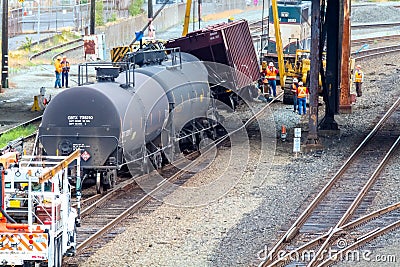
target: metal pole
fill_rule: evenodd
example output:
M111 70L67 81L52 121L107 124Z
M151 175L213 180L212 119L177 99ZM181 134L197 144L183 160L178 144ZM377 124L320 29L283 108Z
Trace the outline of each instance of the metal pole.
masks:
M342 29L343 33L342 46L342 52L341 56L342 60L341 68L340 97L340 104L339 108L341 113L351 113L352 109L350 95L351 82L350 79L351 76L350 71L350 38L351 34L350 19L350 1L346 0L343 0L343 25Z
M193 31L195 31L195 1L193 1L193 20L192 24L193 28Z
M90 15L90 33L91 35L95 34L95 0L91 0Z
M198 18L199 30L201 27L201 11L202 5L201 7L202 3L202 0L198 0Z
M84 32L83 29L83 18L82 5L81 0L79 0L79 7L80 13L79 11L80 25L80 31L83 32Z
M149 37L155 37L154 34L154 28L152 24L153 23L152 19L153 21L153 4L152 0L148 0L148 14L149 28L148 26Z
M321 25L320 0L312 0L311 13L311 48L310 55L311 59L310 64L310 100L309 127L309 131L307 139L307 145L312 145L319 144L318 133L317 129L318 125L318 96L319 74L321 60L320 53L320 45L319 43L320 39Z
M2 84L2 88L8 88L8 0L3 0L2 27Z
M40 3L40 0L38 0L38 42L40 42L40 25L41 27L40 23L41 19L40 18L40 5L41 7ZM57 21L56 22L57 24Z
M262 32L261 30L260 46L260 64L262 64L263 59L262 54L263 48L263 44L264 28L264 12L265 4L265 0L263 0L262 3L262 13L261 28Z

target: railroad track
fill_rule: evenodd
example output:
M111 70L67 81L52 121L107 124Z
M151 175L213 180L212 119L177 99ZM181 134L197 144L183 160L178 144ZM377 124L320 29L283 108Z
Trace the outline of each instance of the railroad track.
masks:
M283 266L291 263L297 266L326 266L339 259L334 253L327 257L329 249L342 254L363 245L367 242L400 226L400 204L396 203L378 211L368 214L368 209L381 185L378 178L384 179L380 175L391 158L398 150L400 139L400 130L398 123L400 116L400 98L398 98L388 111L332 178L319 193L270 251L260 266Z
M83 47L83 39L81 38L69 42L54 46L43 50L29 57L30 62L31 61L34 59L44 55L45 54L50 53L52 54L51 60L54 61L54 59L58 56L63 55L69 52L79 49ZM53 55L54 54L50 52L52 52L56 50L60 50L62 48L66 48L60 52L59 52Z
M270 105L283 96L283 92L278 97L258 111L240 127L235 129L231 129L228 134L219 138L212 144L203 149L201 155L194 160L188 161L186 157L174 162L173 166L178 166L178 168L169 165L162 169L163 176L161 181L159 173L154 171L148 174L132 179L125 181L103 197L91 200L92 204L82 209L82 216L81 226L78 230L78 240L77 255L72 258L65 258L64 262L66 266L76 266L81 262L88 258L102 246L124 230L123 228L129 223L129 216L141 209L147 204L150 206L143 212L151 212L160 205L152 201L152 203L147 203L154 198L162 199L174 190L176 186L180 186L210 163L207 156L209 152L213 153L213 147L222 145L229 141L229 137L249 127L268 109ZM199 152L194 152L194 154L199 154ZM147 189L143 191L143 186ZM138 179L142 181L137 183ZM98 243L96 240L102 240Z
M17 139L9 142L10 145L11 143L11 148L8 144L6 147L0 148L0 151L5 151L6 149L15 149L15 147L13 148L14 144L18 144L22 142L24 151L28 154L32 154L30 153L34 150L33 144L36 143L35 140L37 133L37 131L36 131L30 135L22 137L20 137ZM42 119L42 115L25 122L24 122L4 131L0 133L0 136L16 129L17 128L22 127L26 127L29 125L34 125L38 128L39 124L40 124Z
M353 52L351 53L352 57L358 60L362 60L371 58L372 57L379 57L385 54L392 53L400 52L400 45L390 45L388 46L384 46L376 48L369 49L358 52Z
M381 43L384 42L399 42L400 40L400 35L390 35L386 36L382 36L366 38L362 38L351 40L351 45L355 47L356 46L368 44L374 44L377 42Z

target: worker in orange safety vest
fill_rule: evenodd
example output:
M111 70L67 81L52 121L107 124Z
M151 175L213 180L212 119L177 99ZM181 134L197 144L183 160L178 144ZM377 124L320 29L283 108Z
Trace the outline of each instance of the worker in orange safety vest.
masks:
M300 81L298 84L297 93L298 107L299 115L305 115L306 113L306 104L307 96L309 93L308 88L304 86L303 87L303 82Z
M360 65L358 65L357 64L356 69L354 76L354 81L356 88L357 97L361 97L362 95L362 89L361 89L364 78L364 74L362 70Z
M70 68L70 64L67 60L67 57L65 56L63 56L63 60L61 61L62 75L62 87L64 87L64 84L66 88L69 88L68 83L68 79Z
M272 93L275 98L276 96L276 77L279 71L274 67L274 63L273 62L269 62L268 67L265 68L263 67L261 74L264 75L265 79L267 80L269 85L272 90Z

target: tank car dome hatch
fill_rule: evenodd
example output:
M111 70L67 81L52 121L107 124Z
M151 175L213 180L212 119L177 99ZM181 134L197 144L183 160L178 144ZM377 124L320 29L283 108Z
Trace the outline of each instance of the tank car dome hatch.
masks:
M39 139L48 155L56 155L58 149L58 154L67 153L72 149L81 148L85 150L91 156L86 161L82 161L82 165L103 165L107 158L116 148L120 141L120 132L122 124L121 118L123 115L131 97L130 93L123 89L117 84L106 83L94 84L96 85L72 88L61 92L52 99L51 104L45 109L39 131ZM101 140L93 137L103 137Z

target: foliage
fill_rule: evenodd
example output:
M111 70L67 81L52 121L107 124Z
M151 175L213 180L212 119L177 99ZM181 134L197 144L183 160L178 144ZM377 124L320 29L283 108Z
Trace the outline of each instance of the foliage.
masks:
M104 8L103 1L101 0L100 1L96 1L95 8L95 25L98 26L103 26L104 24L104 16L103 12Z
M37 130L35 126L31 125L26 126L28 127L18 127L0 136L0 148L3 148L8 145L8 143L17 139L21 137L25 137L28 136L33 133Z
M26 39L21 46L21 48L27 51L31 51L30 50L32 46L32 38L30 38L26 36L25 39Z
M129 12L129 13L131 16L135 16L142 13L143 12L142 8L143 4L143 0L133 0L128 8Z
M107 22L113 22L117 21L117 17L116 13L113 13L110 18L108 18Z

